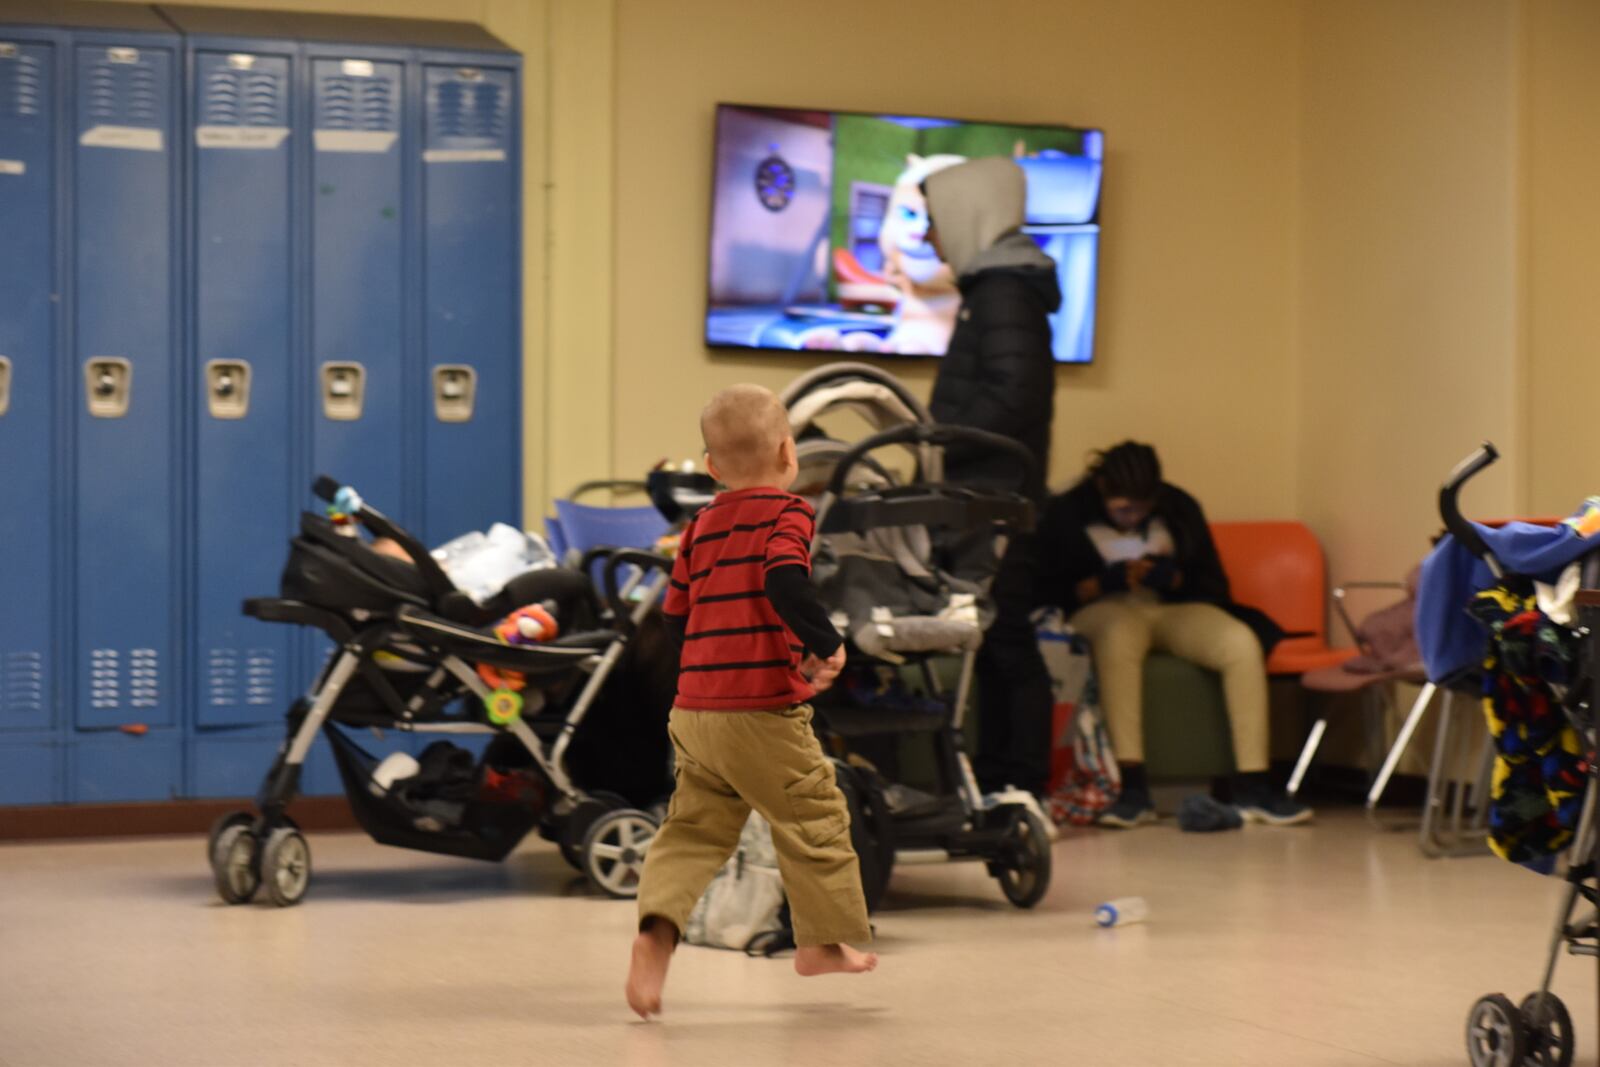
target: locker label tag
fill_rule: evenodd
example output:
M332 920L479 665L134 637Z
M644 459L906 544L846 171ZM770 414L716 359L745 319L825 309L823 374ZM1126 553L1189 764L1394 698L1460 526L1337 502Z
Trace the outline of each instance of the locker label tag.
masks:
M0 175L17 176L23 176L26 172L26 166L25 161L5 159L0 159Z
M382 154L387 152L397 143L398 133L387 131L362 131L318 129L313 132L314 148L320 152Z
M229 149L270 150L277 149L287 138L291 132L288 127L242 127L201 125L194 130L197 147L208 149Z
M111 125L97 125L82 132L78 142L83 146L159 152L164 150L163 130L159 129Z
M427 149L423 156L424 162L432 164L447 163L503 162L508 157L503 149Z

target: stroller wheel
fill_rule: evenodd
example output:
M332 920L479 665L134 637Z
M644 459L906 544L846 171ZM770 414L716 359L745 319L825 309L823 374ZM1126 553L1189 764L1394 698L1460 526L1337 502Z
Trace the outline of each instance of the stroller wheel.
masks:
M557 841L562 857L573 867L581 872L585 871L583 856L583 844L591 827L614 806L601 799L591 796L587 796L576 804L561 823ZM616 807L626 807L625 803Z
M647 851L657 829L657 823L643 811L627 808L609 812L597 819L590 828L583 843L583 870L592 882L611 897L625 899L636 897Z
M1006 853L999 858L998 880L1007 899L1018 908L1032 908L1044 897L1049 887L1052 871L1052 857L1049 834L1037 816L1028 811L1019 811L1005 842Z
M1470 1061L1473 1067L1520 1067L1528 1050L1527 1034L1521 1014L1503 994L1490 994L1479 999L1470 1011L1466 1033L1466 1038Z
M1570 1067L1574 1059L1575 1043L1571 1017L1564 1003L1554 993L1546 993L1541 1001L1538 993L1531 993L1523 1000L1520 1009L1527 1035L1525 1063L1539 1067Z
M252 813L240 810L223 815L213 822L209 832L207 846L207 861L215 867L218 843L224 833L230 829L238 826L253 827L256 818Z
M253 820L242 812L224 818L213 831L210 853L210 861L217 893L226 904L234 905L246 903L253 898L261 882L259 841L251 827Z
M309 846L300 831L282 826L271 833L262 852L261 871L270 900L279 907L294 906L302 900L309 885L311 870Z

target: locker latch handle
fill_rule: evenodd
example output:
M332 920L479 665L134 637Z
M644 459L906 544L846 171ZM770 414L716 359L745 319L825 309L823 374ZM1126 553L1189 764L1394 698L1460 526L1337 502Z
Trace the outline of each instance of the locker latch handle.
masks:
M476 388L476 370L469 365L461 364L440 364L433 369L433 386L435 414L439 421L449 423L463 423L471 420L474 412Z
M235 420L245 417L248 413L250 400L251 366L246 360L211 360L205 366L207 405L212 418Z
M86 401L90 415L97 418L121 418L127 414L131 391L132 365L125 357L100 356L89 359L85 364Z
M0 416L4 416L8 412L10 401L12 373L12 363L8 357L0 355Z
M326 418L336 421L354 421L361 419L364 400L365 369L362 364L355 362L327 362L322 365L320 373L323 411Z

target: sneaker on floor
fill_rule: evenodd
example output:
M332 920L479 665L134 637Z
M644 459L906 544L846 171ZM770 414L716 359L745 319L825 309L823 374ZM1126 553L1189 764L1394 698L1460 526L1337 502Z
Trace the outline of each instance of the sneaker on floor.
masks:
M1155 824L1160 819L1148 796L1130 795L1122 795L1112 806L1101 813L1096 820L1096 826L1117 829L1132 829L1145 825Z
M1235 797L1235 806L1244 822L1283 826L1309 823L1313 817L1313 810L1282 792L1264 791L1245 793Z

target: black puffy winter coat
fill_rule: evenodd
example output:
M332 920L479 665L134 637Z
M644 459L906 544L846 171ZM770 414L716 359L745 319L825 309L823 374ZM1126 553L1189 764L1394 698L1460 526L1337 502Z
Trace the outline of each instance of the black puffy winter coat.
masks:
M1035 468L1024 489L1033 499L1043 501L1048 481L1048 463L1054 395L1054 363L1049 317L1061 304L1060 292L1054 270L1022 266L989 268L960 279L963 301L956 326L931 397L930 410L936 421L991 431L1020 441L1034 457ZM1015 486L1013 461L1003 456L954 446L946 451L946 479L952 482L997 487Z

